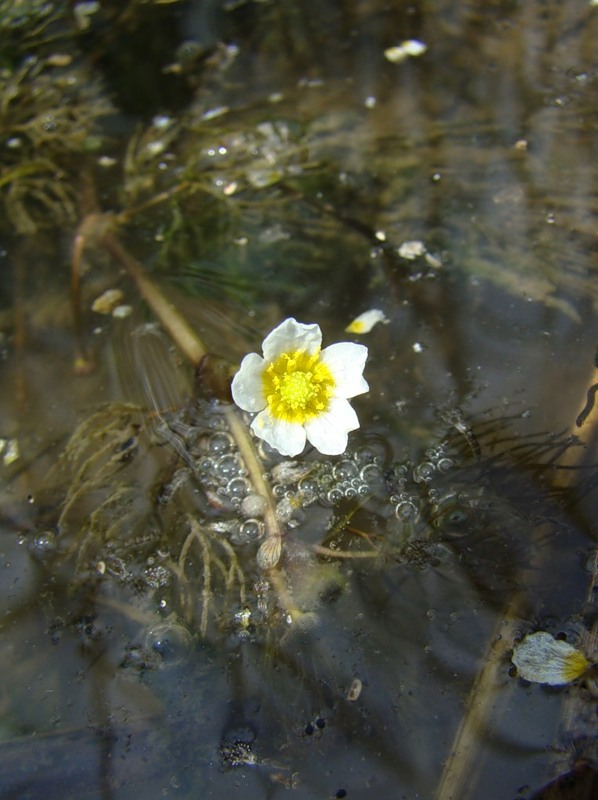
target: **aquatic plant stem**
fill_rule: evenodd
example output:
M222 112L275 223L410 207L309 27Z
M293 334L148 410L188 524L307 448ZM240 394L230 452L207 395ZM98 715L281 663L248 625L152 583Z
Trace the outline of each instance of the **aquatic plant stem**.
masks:
M252 440L236 408L228 405L224 410L225 417L230 431L238 446L251 483L256 493L265 500L264 517L264 523L267 536L258 553L258 559L262 561L261 566L267 568L274 567L279 561L282 549L282 533L281 524L277 517L275 505L270 488L264 476L264 470Z
M91 244L101 241L113 224L112 215L99 213L89 213L83 219L74 237L71 258L71 301L75 340L75 370L78 375L89 375L94 369L93 361L87 355L83 342L83 327L81 309L81 276L83 272L83 256L86 248Z
M556 485L562 488L570 487L577 473L576 468L581 467L588 456L588 452L598 444L598 371L593 369L587 380L583 390L583 399L579 406L579 412L569 427L569 444L556 465L559 469L559 476L555 482Z
M113 234L108 233L103 239L104 246L125 268L134 280L142 296L189 362L196 368L207 354L207 348L172 303L168 301L160 289L145 273L139 262L128 253ZM223 411L227 424L239 450L255 492L264 499L264 512L265 539L258 552L258 562L261 567L268 569L276 566L280 558L282 547L282 527L277 517L275 503L269 486L264 476L264 470L251 436L236 407L225 404Z
M196 368L199 364L202 358L207 354L207 350L203 343L174 305L170 303L156 284L146 276L139 262L128 253L113 234L108 233L103 239L103 245L118 262L122 264L134 280L141 295L189 362Z
M469 795L470 790L477 790L476 772L480 771L481 763L479 743L488 720L495 718L498 701L504 705L504 658L511 650L515 633L523 613L524 597L523 593L517 593L501 614L483 659L483 664L468 695L464 713L453 740L435 796L435 800L465 800Z

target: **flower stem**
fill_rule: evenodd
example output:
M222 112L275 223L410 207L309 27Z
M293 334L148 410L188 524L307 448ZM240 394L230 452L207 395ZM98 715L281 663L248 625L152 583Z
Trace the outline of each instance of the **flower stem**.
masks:
M261 566L268 568L275 567L280 558L282 546L282 531L280 522L277 517L274 501L270 488L264 476L263 468L253 442L236 408L232 406L227 406L224 411L229 429L237 444L254 490L265 500L264 521L266 537L258 553L258 559L262 553Z
M166 298L158 286L146 276L141 265L127 251L113 235L109 233L103 237L103 244L108 250L125 268L134 280L142 296L192 366L197 367L207 352L205 345L177 310ZM230 431L240 452L252 484L257 494L263 498L265 504L264 519L266 537L258 552L258 563L264 568L272 568L279 562L282 548L282 527L276 515L275 502L268 484L264 477L264 470L250 434L237 409L231 405L225 405L224 414Z
M103 239L103 243L106 248L125 268L134 280L140 293L189 362L196 368L207 352L205 345L178 311L166 298L160 289L151 279L147 277L138 261L131 256L128 252L112 234L107 234Z

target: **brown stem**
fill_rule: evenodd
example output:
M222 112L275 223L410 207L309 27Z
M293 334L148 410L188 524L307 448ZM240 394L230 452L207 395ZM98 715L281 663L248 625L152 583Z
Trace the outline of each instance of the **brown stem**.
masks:
M110 232L103 239L103 244L108 250L125 268L134 280L142 296L189 362L196 368L207 353L205 345L176 309L165 297L158 286L146 276L141 265L128 252ZM257 494L263 498L265 506L264 511L265 539L258 553L258 563L264 568L272 568L278 563L282 549L282 528L276 514L276 505L269 486L264 477L264 469L256 450L252 438L237 409L231 405L226 405L223 410L231 433L241 454L251 482Z
M207 351L204 345L197 335L177 310L173 304L169 302L156 284L146 276L140 264L118 241L112 234L108 233L102 240L104 246L125 268L134 280L141 295L192 366L197 367Z

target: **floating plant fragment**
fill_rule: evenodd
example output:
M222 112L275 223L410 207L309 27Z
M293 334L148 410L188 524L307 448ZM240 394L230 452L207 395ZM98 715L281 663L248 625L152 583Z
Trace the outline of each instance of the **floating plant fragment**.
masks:
M590 667L590 663L582 652L563 640L556 640L547 632L540 631L528 635L518 644L513 648L512 663L516 666L519 676L525 680L550 685L564 685L577 679Z
M425 254L427 249L424 243L419 240L408 240L401 244L397 251L399 256L407 260L415 260L416 258Z
M409 57L416 57L421 55L426 52L427 46L422 42L418 40L407 40L402 42L399 46L395 46L388 48L384 51L384 55L387 60L392 63L400 63Z
M356 334L362 334L369 333L376 324L381 323L388 324L389 321L380 309L370 309L356 317L345 329L345 332Z
M338 455L346 450L349 432L359 427L359 420L348 399L368 391L369 387L362 375L368 353L366 346L352 343L336 343L321 351L322 334L318 325L298 323L293 317L284 321L267 336L263 343L263 358L254 352L245 356L232 382L233 401L242 409L256 414L251 426L254 433L283 455L295 456L302 452L307 440L323 454Z

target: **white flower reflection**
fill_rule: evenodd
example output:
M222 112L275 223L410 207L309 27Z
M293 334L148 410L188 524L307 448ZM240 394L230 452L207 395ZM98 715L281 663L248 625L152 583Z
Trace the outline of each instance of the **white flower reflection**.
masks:
M369 387L362 375L368 353L366 346L352 343L338 343L321 350L322 334L318 324L303 324L290 317L284 321L267 336L263 343L263 358L254 352L245 356L232 382L232 394L235 402L243 411L258 412L251 425L254 433L283 455L295 456L302 452L307 440L323 454L338 455L346 450L349 432L359 427L359 420L348 399L368 391Z

